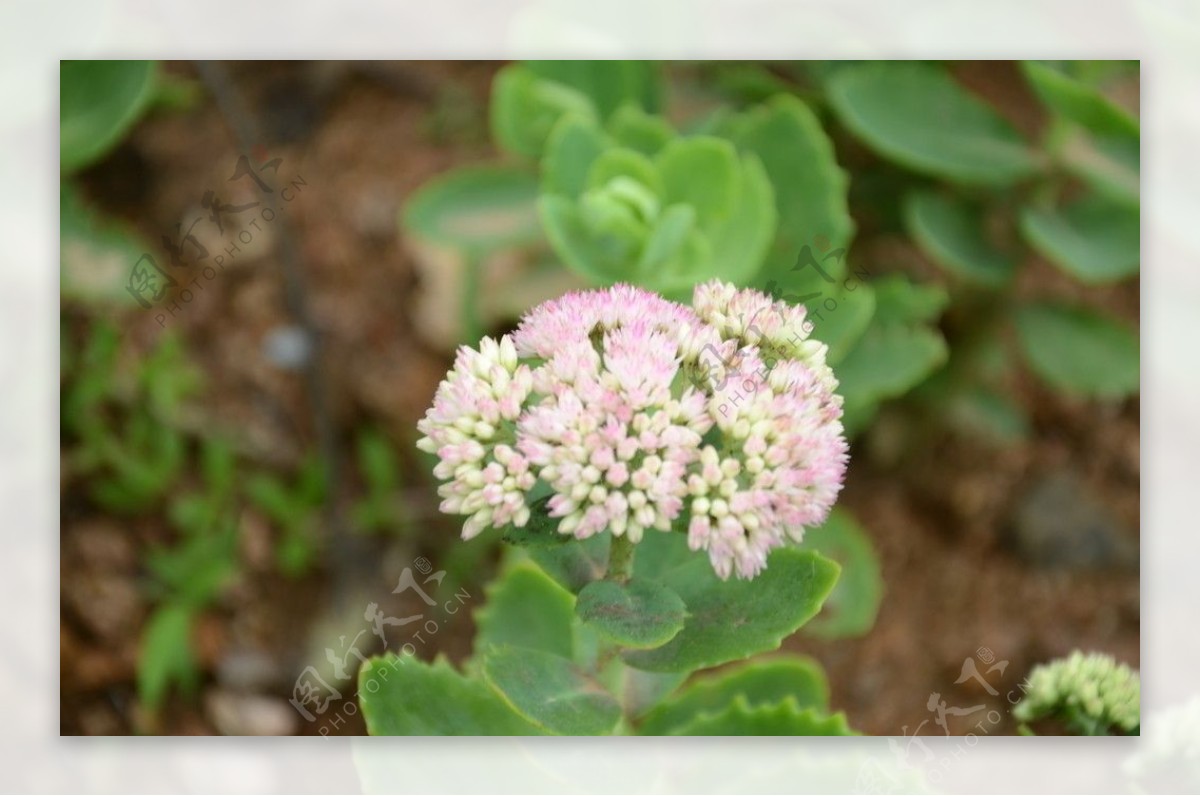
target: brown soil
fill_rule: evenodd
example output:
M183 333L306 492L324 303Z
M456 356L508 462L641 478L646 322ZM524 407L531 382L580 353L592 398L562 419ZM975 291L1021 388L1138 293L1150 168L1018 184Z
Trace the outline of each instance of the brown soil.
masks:
M279 174L301 175L306 184L287 207L291 232L274 227L258 252L246 251L165 325L179 332L206 379L205 398L192 421L198 431L232 435L246 457L267 466L291 465L318 443L310 397L301 374L270 367L263 355L264 336L290 319L281 274L279 235L294 234L311 312L322 337L329 414L343 460L351 456L354 430L367 423L386 429L399 449L410 452L414 429L450 359L430 342L414 322L421 284L395 219L402 202L419 184L457 164L488 160L485 103L494 64L302 65L230 65L231 82L259 119L264 150L283 159ZM1139 404L1100 406L1065 400L1018 372L1011 385L1033 422L1029 441L1004 447L945 431L929 418L892 409L856 445L843 502L868 530L882 561L886 593L875 627L863 638L827 641L795 636L785 647L815 655L827 669L835 704L863 733L941 733L925 703L935 691L950 706L986 705L1004 714L997 732L1013 733L1004 699L1034 664L1079 648L1107 651L1135 666L1139 661L1139 576L1135 565L1095 571L1041 568L1017 555L1006 534L1014 506L1030 483L1064 469L1078 476L1136 541L1139 509ZM368 600L397 617L415 613L421 606L390 593L397 572L421 556L467 573L461 584L478 600L495 552L461 553L451 524L439 518L430 479L414 456L407 459L404 505L413 526L393 537L358 541L360 557L295 582L273 573L270 527L250 509L242 516L243 571L225 599L201 621L196 640L206 672L200 695L173 698L157 723L137 712L134 682L138 634L149 609L139 554L150 540L169 538L164 516L128 523L110 519L89 505L78 482L65 475L62 500L61 731L65 734L107 734L146 731L185 734L218 732L221 693L258 693L285 709L293 680L338 634L324 631L339 578L360 585L339 597L351 621ZM203 191L227 181L239 154L220 111L207 99L191 111L152 115L110 159L83 176L86 193L109 212L124 217L152 242L197 210ZM992 97L1027 132L1037 129L1037 115L1011 69L976 64L963 68L963 80ZM936 273L902 238L862 218L854 256L931 276ZM419 652L460 658L469 652L472 624L463 611ZM153 311L123 315L124 343L136 357L164 332ZM1026 267L1022 285L1041 293L1073 297L1080 290L1043 262ZM1137 322L1137 285L1087 292L1089 299ZM982 673L990 656L1009 665L987 676L999 696L972 682L955 686L965 659L974 656ZM239 692L231 661L247 666L264 657L266 673ZM343 509L361 488L351 468L335 493ZM951 732L967 732L984 714L950 720ZM319 726L290 719L286 731L315 733ZM356 716L333 731L362 732ZM852 145L838 141L841 156L862 157ZM180 75L195 75L189 65L170 65Z

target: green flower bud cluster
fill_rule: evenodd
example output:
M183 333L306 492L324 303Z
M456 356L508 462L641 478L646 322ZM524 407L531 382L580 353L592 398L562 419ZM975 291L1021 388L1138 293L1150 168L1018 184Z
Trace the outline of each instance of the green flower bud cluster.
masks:
M1014 717L1025 724L1042 719L1051 718L1061 720L1074 732L1087 735L1111 734L1115 731L1121 734L1137 734L1140 724L1140 678L1138 672L1105 654L1075 651L1069 657L1035 667L1029 678L1025 696L1013 711Z

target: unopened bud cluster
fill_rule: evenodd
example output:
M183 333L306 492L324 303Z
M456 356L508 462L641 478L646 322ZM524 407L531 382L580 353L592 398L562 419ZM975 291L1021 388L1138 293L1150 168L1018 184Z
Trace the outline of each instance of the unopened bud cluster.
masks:
M1112 729L1128 734L1140 726L1140 678L1138 673L1108 655L1075 651L1069 657L1035 667L1028 679L1027 692L1012 713L1019 720L1026 723L1052 717L1062 719L1075 731L1093 735L1106 734Z

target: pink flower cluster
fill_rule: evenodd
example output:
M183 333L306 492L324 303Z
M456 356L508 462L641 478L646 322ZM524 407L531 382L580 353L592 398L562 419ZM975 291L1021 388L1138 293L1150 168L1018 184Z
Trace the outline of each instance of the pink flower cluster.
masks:
M531 310L515 333L496 341L485 337L478 351L463 347L422 422L419 448L437 454L443 512L467 515L463 538L471 538L489 526L523 525L529 520L535 487L551 495L547 505L561 532L583 539L606 530L638 543L647 531L667 532L685 526L691 549L706 551L718 576L752 578L765 567L768 553L823 521L840 490L848 457L835 378L825 362L826 346L810 338L804 311L759 293L714 281L696 287L693 309L631 286L573 293Z

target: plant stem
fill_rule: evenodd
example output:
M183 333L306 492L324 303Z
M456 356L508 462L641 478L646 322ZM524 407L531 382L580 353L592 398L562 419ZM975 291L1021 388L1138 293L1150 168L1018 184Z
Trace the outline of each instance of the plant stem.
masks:
M634 546L627 537L613 535L610 548L608 569L606 578L622 582L628 581L632 574Z
M472 247L464 252L465 268L461 298L461 309L463 320L463 336L467 345L477 345L484 332L479 303L479 294L482 276L482 255Z

